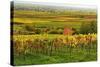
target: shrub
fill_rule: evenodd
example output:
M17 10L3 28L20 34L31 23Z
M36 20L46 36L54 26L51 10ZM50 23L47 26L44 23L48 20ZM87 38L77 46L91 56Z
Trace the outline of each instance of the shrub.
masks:
M93 21L92 22L88 22L87 24L87 22L83 22L80 28L80 33L84 34L93 33L97 33L97 22Z

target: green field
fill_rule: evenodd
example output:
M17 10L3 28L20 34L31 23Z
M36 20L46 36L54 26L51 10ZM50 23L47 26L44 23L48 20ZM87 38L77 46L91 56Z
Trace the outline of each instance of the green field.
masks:
M67 11L67 9L65 13L60 13L59 11L57 15L57 13L49 12L47 11L43 12L40 10L41 11L29 10L22 10L18 9L20 10L14 10L14 18L11 19L13 19L12 22L14 25L13 24L14 28L14 31L18 31L23 30L21 31L33 32L28 30L27 30L23 27L28 26L33 29L33 28L36 29L42 30L47 29L47 28L51 30L53 29L57 31L58 29L58 28L63 30L65 27L72 28L76 30L78 34L79 32L80 34L80 28L82 24L87 23L96 22L96 16L95 12L91 14L87 13L89 12L84 13L86 12L82 13L84 12L73 11L71 15L70 13L68 12L73 10L71 10ZM91 18L88 18L89 17Z
M63 52L55 53L57 55L47 56L49 55L39 54L34 54L36 55L32 54L29 54L17 56L14 56L14 60L15 58L14 63L16 65L31 65L44 64L48 64L63 63L67 63L71 62L69 63L76 62L83 62L96 61L97 60L96 56L97 57L96 51L96 47L94 51L94 49L90 51L92 52L89 54L88 53L86 49L82 50L84 49L80 50L82 49L78 49L78 53L77 51L76 53L77 49L73 49L71 56L69 54L71 53L67 52Z

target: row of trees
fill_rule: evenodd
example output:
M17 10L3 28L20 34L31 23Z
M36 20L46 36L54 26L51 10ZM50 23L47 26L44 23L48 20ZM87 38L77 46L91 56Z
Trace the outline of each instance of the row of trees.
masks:
M92 22L88 22L87 24L87 22L83 22L80 27L79 31L75 28L66 28L68 27L62 28L60 28L56 27L58 28L54 28L50 27L52 28L47 27L43 28L37 28L33 25L24 25L22 29L20 30L21 29L17 30L15 28L14 34L41 34L45 33L50 34L65 34L65 32L69 34L69 33L74 34L80 34L78 33L84 34L93 33L97 33L97 22L93 21Z

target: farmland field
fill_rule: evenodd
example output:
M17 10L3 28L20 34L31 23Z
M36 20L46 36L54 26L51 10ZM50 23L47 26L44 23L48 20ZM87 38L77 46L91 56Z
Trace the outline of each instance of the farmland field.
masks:
M13 10L11 10L12 14L11 21L11 29L12 27L11 35L11 39L12 45L11 43L12 53L13 60L12 65L19 65L42 64L51 64L60 63L79 62L96 61L97 59L97 16L96 9L94 8L83 8L64 6L45 5L41 4L23 3L17 2L19 3L15 3L14 6Z

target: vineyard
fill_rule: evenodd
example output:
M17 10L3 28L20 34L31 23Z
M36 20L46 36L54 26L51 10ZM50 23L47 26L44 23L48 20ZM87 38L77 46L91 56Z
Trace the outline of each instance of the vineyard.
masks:
M12 8L11 13L13 14L11 18L11 40L12 62L13 60L12 65L18 65L43 64L51 64L60 63L77 62L96 61L97 59L97 10L94 8L81 8L71 5L72 6L71 8L69 3L69 7L67 3L65 6L61 6L64 4L57 6L53 5L52 3L47 5L46 3L42 4L38 3L27 3L17 2L15 3L14 4L14 9L12 5L11 8Z
M62 59L62 62L67 62L80 61L86 61L83 59L88 59L89 61L92 60L96 60L96 58L94 57L96 54L96 50L97 44L96 46L97 39L96 34L92 34L82 35L83 34L75 35L51 35L46 34L42 35L19 35L14 36L14 43L13 41L14 48L14 52L16 56L16 57L24 55L25 56L21 58L25 58L24 59L25 62L28 57L27 55L32 55L34 59L34 57L34 56L38 56L42 55L51 57L55 59L53 56L61 57L69 57L68 59L64 58L66 59L63 61ZM35 63L37 62L30 62L33 64L39 64L39 62ZM81 59L77 57L80 57L81 55L85 57L86 58L81 58ZM51 63L49 61L50 61L52 61L48 59L48 61L47 63ZM53 61L54 63L58 63L55 61L55 62ZM33 59L29 59L32 61ZM45 63L45 62L44 61L42 62Z

